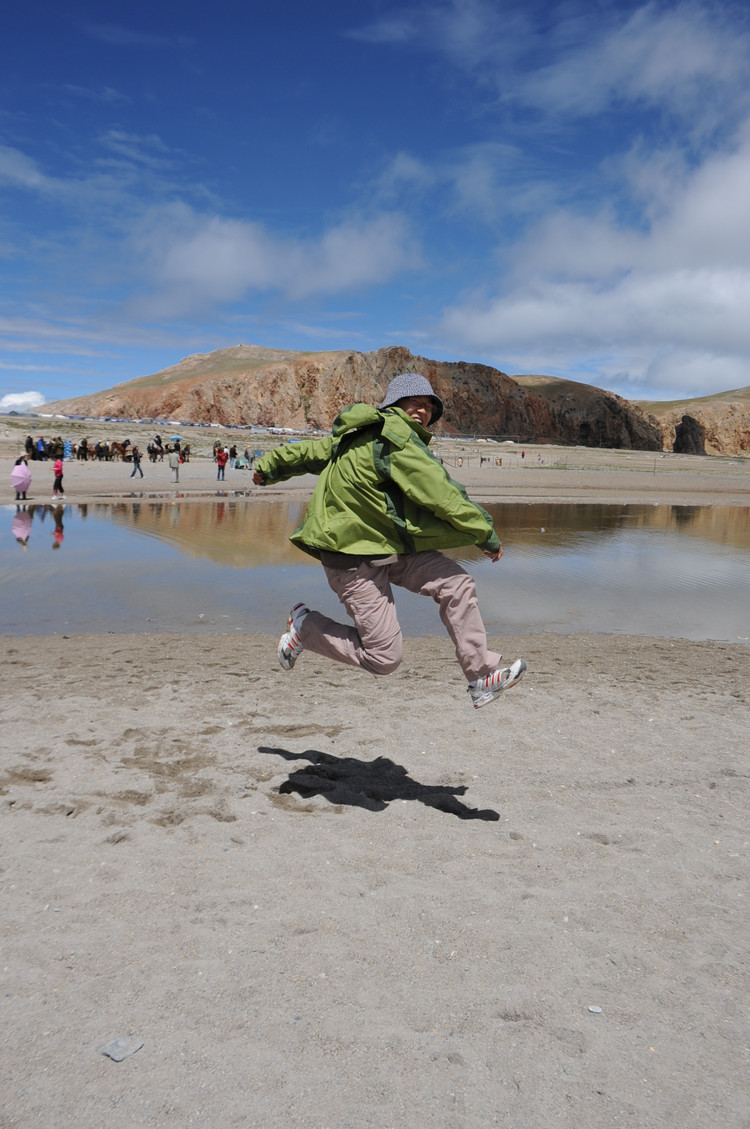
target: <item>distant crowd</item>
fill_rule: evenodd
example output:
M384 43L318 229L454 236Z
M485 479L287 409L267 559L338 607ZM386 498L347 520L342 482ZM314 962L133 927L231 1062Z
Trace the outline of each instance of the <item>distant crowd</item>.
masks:
M92 442L87 436L71 444L71 456L79 461L132 461L134 447L129 438L121 442L104 440ZM54 460L65 457L65 441L59 436L47 439L41 434L36 440L28 434L25 441L26 458L30 461L41 461ZM172 452L177 452L182 463L190 460L190 444L179 441L163 442L161 436L156 435L147 447L147 454L152 463L162 460Z

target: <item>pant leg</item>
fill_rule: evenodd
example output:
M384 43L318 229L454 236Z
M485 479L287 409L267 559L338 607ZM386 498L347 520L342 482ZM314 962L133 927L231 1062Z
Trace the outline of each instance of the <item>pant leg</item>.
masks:
M441 619L454 645L457 659L468 681L490 674L500 663L502 655L488 649L485 626L479 609L474 580L458 563L435 550L406 555L400 555L397 562L389 567L390 579L392 583L419 594L429 596L438 604Z
M400 664L403 652L403 642L386 566L378 568L364 563L357 568L349 570L325 569L328 582L354 622L354 626L344 625L316 611L310 611L298 629L303 646L316 654L381 675L392 673Z

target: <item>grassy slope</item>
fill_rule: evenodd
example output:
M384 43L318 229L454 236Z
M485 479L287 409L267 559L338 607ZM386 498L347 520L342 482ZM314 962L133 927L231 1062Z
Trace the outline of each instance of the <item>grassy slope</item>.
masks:
M633 401L638 407L658 418L666 413L677 410L690 414L689 408L697 406L717 406L731 402L750 402L750 386L739 389L726 391L703 397L670 401L657 402L653 401Z
M731 402L750 402L750 387L725 391L702 397L696 397L670 401L631 400L630 403L657 418L675 410L681 410L688 414L691 406L717 406ZM586 391L599 392L597 387L566 379L540 375L515 375L511 378L522 386L555 399L570 393L581 395Z
M254 346L218 350L207 354L196 354L186 358L176 365L161 371L128 381L118 386L121 388L125 385L135 388L160 388L195 377L203 379L216 375L230 375L235 372L247 372L276 363L293 362L301 358L322 355L312 352L275 350Z

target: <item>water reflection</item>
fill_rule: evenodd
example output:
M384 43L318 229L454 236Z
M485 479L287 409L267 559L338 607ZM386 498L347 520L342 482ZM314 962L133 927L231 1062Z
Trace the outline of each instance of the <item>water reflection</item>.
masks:
M289 534L303 518L306 504L299 502L289 503L259 502L249 499L227 499L209 503L165 502L103 505L92 507L93 511L127 529L172 545L188 556L209 559L219 564L236 568L253 568L284 563L299 564L301 554L288 541Z
M164 503L103 505L94 507L119 524L170 543L189 555L208 558L221 564L243 568L282 563L305 564L305 558L287 539L304 515L305 503L262 502L255 499L226 500L212 503ZM740 507L659 506L648 505L524 504L487 505L506 544L516 549L527 546L568 548L591 536L616 536L625 529L676 532L750 551L750 510ZM481 553L465 549L455 551L457 559L481 559Z
M37 530L41 530L48 518L52 534L50 546L53 550L60 549L64 539L64 517L66 510L71 507L60 503L49 505L43 505L34 503L15 505L15 511L11 523L11 533L15 540L22 550L27 552L35 518Z
M3 610L0 628L4 633L225 630L239 633L276 632L290 602L302 598L334 616L342 614L316 562L290 545L287 537L303 516L304 504L252 498L226 498L213 502L159 501L76 506L31 504L5 507L0 524ZM482 609L492 635L533 630L617 632L706 639L746 640L750 633L750 510L740 507L621 506L511 503L489 507L507 550L502 562L494 566L473 550L456 550L477 581ZM397 598L403 627L408 634L437 634L442 631L432 602L398 591Z

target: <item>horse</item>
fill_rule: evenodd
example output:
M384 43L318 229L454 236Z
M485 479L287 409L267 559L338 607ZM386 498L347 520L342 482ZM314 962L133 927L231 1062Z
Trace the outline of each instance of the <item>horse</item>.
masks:
M128 449L131 444L131 440L127 439L121 443L119 442L114 442L110 443L109 448L110 460L116 460L119 458L127 462L131 456Z

